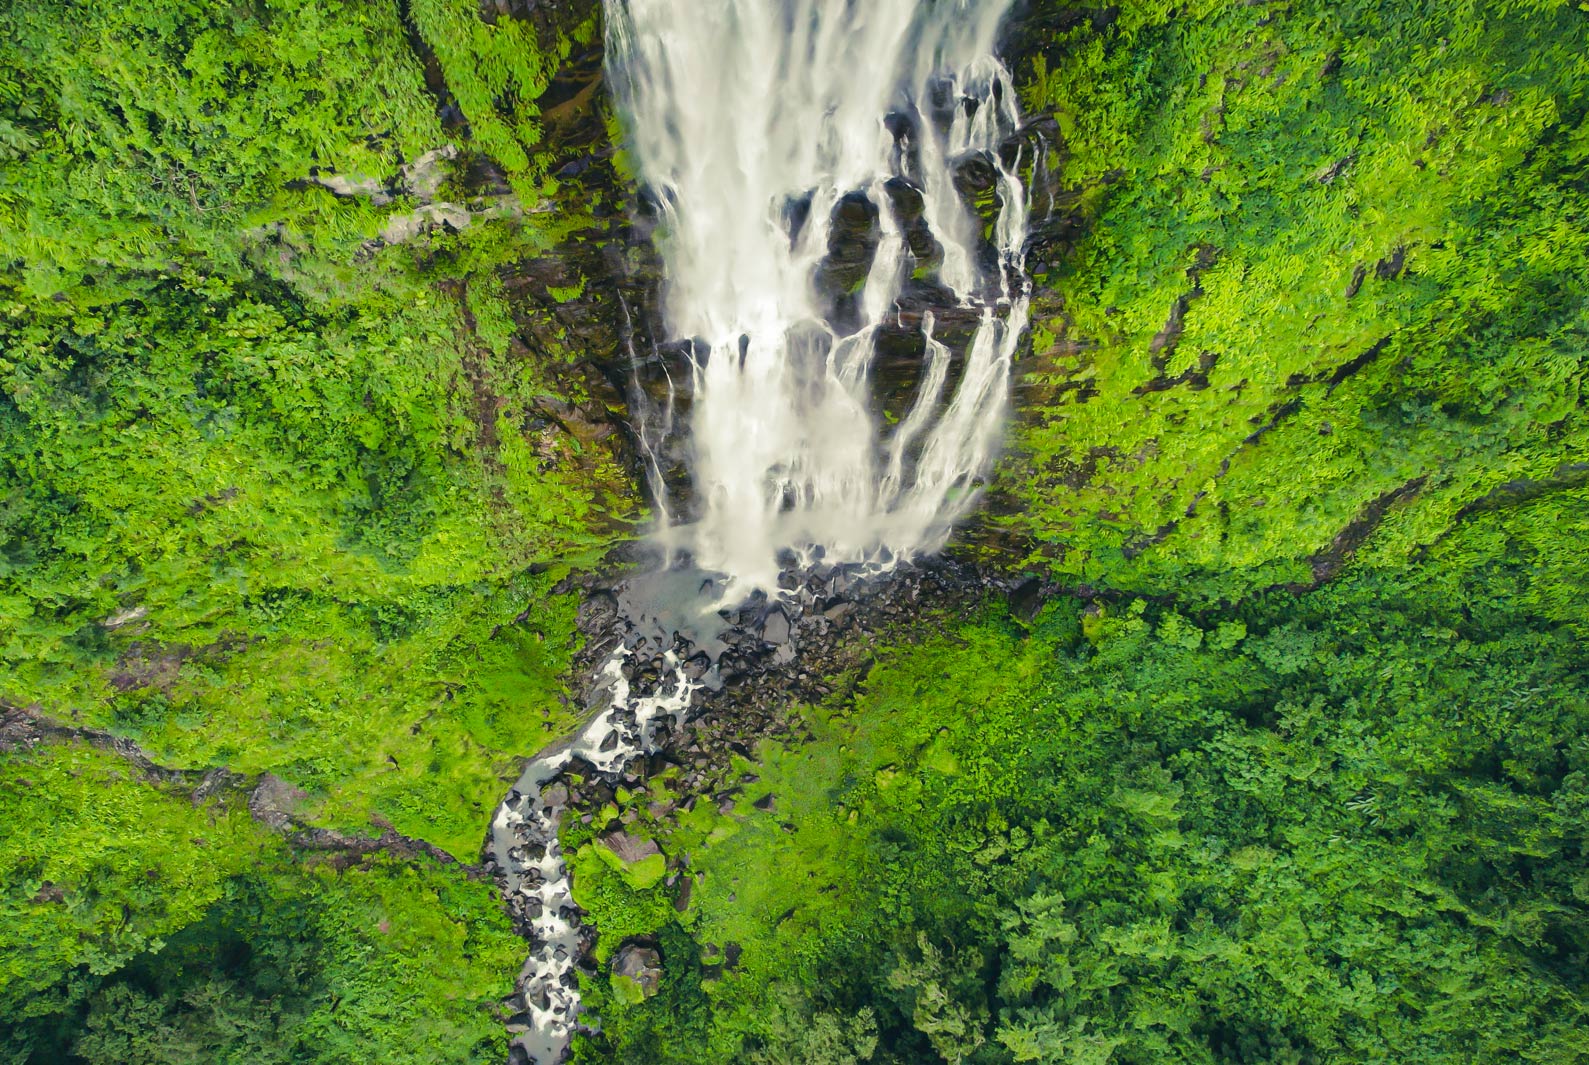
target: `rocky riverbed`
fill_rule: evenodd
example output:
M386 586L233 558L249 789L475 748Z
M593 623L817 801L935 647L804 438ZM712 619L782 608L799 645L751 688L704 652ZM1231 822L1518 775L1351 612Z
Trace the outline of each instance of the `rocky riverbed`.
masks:
M626 861L662 859L679 908L687 906L691 880L678 857L663 859L650 840L629 835L620 819L597 827L592 822L620 788L639 788L670 766L680 767L651 809L661 819L696 802L731 803L740 783L731 773L732 756L748 757L765 736L800 740L799 705L822 700L865 675L876 640L1012 590L1008 579L955 560L935 559L897 567L829 566L783 570L777 596L757 595L736 608L716 607L717 588L711 576L688 567L661 568L659 559L630 559L626 576L612 580L587 575L570 583L585 595L578 622L586 644L576 663L590 717L583 731L534 757L497 812L486 848L486 868L502 889L514 927L530 944L530 956L510 1000L513 1064L560 1062L578 1023L578 974L595 975L592 952L600 930L584 921L557 837L565 817L578 817ZM658 976L662 960L650 945L636 942L615 952L613 964L643 989Z

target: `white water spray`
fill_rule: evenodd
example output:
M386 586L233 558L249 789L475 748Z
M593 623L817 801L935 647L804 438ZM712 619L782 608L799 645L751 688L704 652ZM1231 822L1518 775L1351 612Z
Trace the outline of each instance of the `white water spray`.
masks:
M1027 217L1025 189L1000 149L1020 124L1011 79L992 49L1006 0L608 0L608 67L641 175L661 206L668 329L694 341L689 465L700 513L674 536L701 568L727 574L725 601L776 585L780 554L883 567L941 547L955 521L969 509L998 447L1007 401L1011 359L1026 323L1028 288L1022 269ZM919 219L941 255L936 278L952 306L979 323L963 353L952 354L933 336L933 318L921 316L923 372L914 405L891 431L881 424L870 382L880 329L902 322L900 300L908 281L935 265L914 256L890 189L920 203ZM835 208L863 195L877 216L876 249L849 320L838 325L816 280L830 249ZM989 233L956 190L956 169L975 156L994 169L999 210ZM944 395L956 359L957 385Z

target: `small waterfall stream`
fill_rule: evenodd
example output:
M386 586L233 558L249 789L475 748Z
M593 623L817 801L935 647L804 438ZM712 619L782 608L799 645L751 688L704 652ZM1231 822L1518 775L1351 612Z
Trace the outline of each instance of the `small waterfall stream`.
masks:
M1015 137L1020 121L1013 83L993 49L1009 0L606 0L608 70L642 180L660 206L667 328L690 343L686 455L694 505L675 519L659 497L661 544L690 566L689 620L635 625L599 670L605 705L577 737L538 756L495 814L490 847L512 905L533 923L532 953L520 981L515 1056L545 1065L562 1061L578 1020L579 913L557 835L566 795L558 776L575 759L604 775L653 750L660 726L682 727L703 674L681 660L679 648L709 646L717 633L703 625L756 591L777 598L780 570L818 563L878 573L939 548L976 499L980 480L995 457L1007 408L1011 361L1026 325L1029 287L1024 271L1027 207ZM916 332L920 369L911 403L890 425L874 395L872 375L883 333ZM626 669L641 648L648 660L661 653L662 676L643 693L632 692ZM653 491L661 493L660 440L642 431ZM972 210L966 173L983 172L983 213ZM952 344L940 324L951 316L962 324ZM672 409L653 430L673 432Z

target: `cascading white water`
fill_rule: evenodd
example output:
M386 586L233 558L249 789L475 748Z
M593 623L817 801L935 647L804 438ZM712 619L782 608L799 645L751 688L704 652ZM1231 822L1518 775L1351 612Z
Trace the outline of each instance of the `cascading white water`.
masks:
M992 49L1010 0L607 0L608 67L642 176L662 206L668 329L691 344L690 472L700 509L691 522L663 533L702 569L720 574L721 601L735 603L758 589L775 595L782 554L881 570L938 547L970 505L997 448L1007 403L1011 360L1027 321L1025 190L1003 148L1020 124L1010 77ZM514 1045L538 1065L562 1061L578 1017L579 916L558 834L565 794L552 782L575 757L608 776L653 747L660 723L683 724L697 685L671 649L658 659L665 678L650 695L632 695L624 671L638 646L666 647L690 621L662 624L654 618L612 654L601 673L609 704L575 739L536 758L496 814L491 846L510 900L531 922L534 943L520 983ZM935 333L935 314L919 304L921 366L912 403L891 428L882 424L870 381L880 332L904 321L901 301L912 278L942 294L934 309L972 323L955 350ZM830 250L835 208L859 195L876 211L876 245L847 315L837 315L816 281ZM999 212L990 227L962 201L955 174L972 157L994 172ZM672 407L640 438L665 523L659 436L672 430ZM899 192L920 208L907 220L893 202Z
M581 950L581 937L569 870L558 837L565 794L555 794L549 786L575 757L602 773L617 774L632 757L653 747L658 725L681 725L695 686L670 652L666 658L671 683L656 695L632 698L623 670L631 650L621 646L605 663L599 679L608 696L608 708L570 741L542 754L525 769L509 798L499 806L493 819L491 849L503 871L505 895L524 907L531 919L534 943L519 982L518 1001L523 1028L513 1041L538 1065L560 1062L572 1036L580 1002L575 965Z
M641 177L661 204L668 329L694 342L689 464L700 513L674 536L701 568L727 574L725 600L775 586L781 551L832 562L891 564L937 548L969 506L998 446L1007 399L1010 361L1026 323L1027 287L1022 269L1026 224L1025 189L999 149L1019 123L1011 79L993 51L1006 0L607 0L609 70ZM936 276L960 310L982 313L951 396L943 395L952 354L933 337L933 319L922 318L924 371L913 408L888 432L875 411L870 379L878 331L895 318L906 279L925 265L913 256L889 195L889 182L905 183L943 257ZM834 208L854 194L865 195L878 215L879 240L858 299L859 324L832 325L815 279L829 248ZM973 154L993 165L1000 209L990 235L956 192L955 168Z

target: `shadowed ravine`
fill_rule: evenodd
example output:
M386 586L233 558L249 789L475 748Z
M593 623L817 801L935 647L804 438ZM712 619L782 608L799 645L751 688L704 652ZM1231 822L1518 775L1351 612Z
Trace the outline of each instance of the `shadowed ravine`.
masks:
M515 1000L514 1057L547 1065L562 1060L579 1019L578 961L590 947L557 835L569 794L560 777L572 763L585 775L612 779L691 718L695 694L736 672L733 642L749 633L773 666L788 665L798 652L791 630L804 619L823 628L852 585L879 588L899 566L935 552L977 500L979 483L995 455L1007 410L1011 361L1025 329L1030 288L1024 270L1027 212L1019 148L1006 148L1020 125L1013 84L993 49L1008 0L871 0L726 1L707 18L672 0L608 0L607 66L643 183L664 217L658 241L666 269L662 317L688 353L688 380L669 381L668 404L638 429L659 519L653 570L620 586L606 658L597 665L589 724L533 760L494 817L488 850L513 914L532 942ZM909 328L920 369L909 409L888 425L871 383L881 335ZM685 499L669 499L663 465L669 453L681 453L691 486ZM671 403L681 391L689 398L688 418L677 418Z

